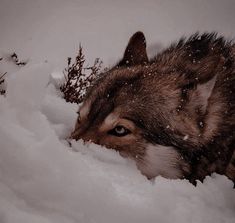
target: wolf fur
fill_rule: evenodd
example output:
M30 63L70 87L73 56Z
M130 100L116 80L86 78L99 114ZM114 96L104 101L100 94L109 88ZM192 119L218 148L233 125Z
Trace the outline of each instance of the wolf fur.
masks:
M135 160L140 171L149 178L161 175L168 178L186 178L193 182L201 180L206 176L214 172L227 175L230 179L235 180L235 159L233 155L235 147L235 45L214 33L195 34L188 38L183 38L150 60L147 55L145 38L143 32L137 32L130 38L122 60L111 69L100 76L89 90L79 112L79 116L73 133L71 137L77 140L81 138L86 141L90 141L119 151L121 155Z

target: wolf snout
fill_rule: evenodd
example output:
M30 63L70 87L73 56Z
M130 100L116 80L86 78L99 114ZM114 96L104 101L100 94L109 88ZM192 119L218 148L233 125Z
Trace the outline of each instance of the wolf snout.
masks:
M79 130L75 130L75 131L71 133L70 139L75 139L77 141L81 139L83 140L85 144L88 143L92 143L99 144L98 140L95 140L94 137L89 136L84 134L81 134Z

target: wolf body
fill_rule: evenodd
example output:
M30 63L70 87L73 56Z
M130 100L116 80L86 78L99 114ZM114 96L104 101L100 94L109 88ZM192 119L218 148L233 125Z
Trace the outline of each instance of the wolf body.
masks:
M122 60L111 69L100 76L89 90L83 104L80 109L75 129L71 137L77 140L81 138L86 141L90 141L119 151L121 155L135 160L140 171L149 178L161 175L168 178L185 178L191 181L202 180L205 176L214 172L227 175L230 179L235 180L235 172L233 155L235 147L235 47L230 41L226 41L223 37L217 37L216 33L195 34L187 39L183 38L150 60L147 55L145 38L143 32L137 32L130 38Z

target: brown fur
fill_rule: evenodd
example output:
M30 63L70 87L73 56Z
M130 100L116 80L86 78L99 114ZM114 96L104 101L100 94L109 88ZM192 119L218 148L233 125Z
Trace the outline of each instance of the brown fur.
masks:
M142 173L150 178L159 175L171 178L187 178L193 182L197 179L201 180L207 175L213 172L224 174L234 180L235 174L232 157L235 147L235 60L235 46L213 33L200 35L196 34L187 39L182 39L149 61L147 55L145 38L142 32L138 32L130 39L123 58L116 66L100 76L90 89L80 111L80 116L71 137L77 140L81 138L117 150L123 155L134 159ZM130 132L123 136L116 136L117 126L122 126Z

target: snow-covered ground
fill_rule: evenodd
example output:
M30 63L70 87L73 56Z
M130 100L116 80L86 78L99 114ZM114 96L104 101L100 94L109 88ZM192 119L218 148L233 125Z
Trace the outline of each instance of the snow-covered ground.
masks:
M198 31L217 31L227 37L235 37L235 2L231 0L199 0L195 1L177 0L134 0L130 1L86 0L0 0L0 57L4 57L0 64L0 74L7 71L7 97L0 96L0 223L112 223L175 222L186 223L235 222L235 193L232 182L223 176L213 175L195 187L185 180L169 180L159 177L151 182L142 176L132 161L121 158L117 152L94 145L85 145L81 142L73 142L70 148L65 140L72 130L76 119L77 106L65 102L54 86L66 63L66 57L75 55L79 44L83 44L88 63L92 63L95 57L100 57L104 62L104 66L110 66L120 58L130 36L137 30L141 30L145 33L149 47L148 52L152 55L171 42L184 35ZM28 64L21 68L14 65L8 57L15 51L21 59L27 60Z

